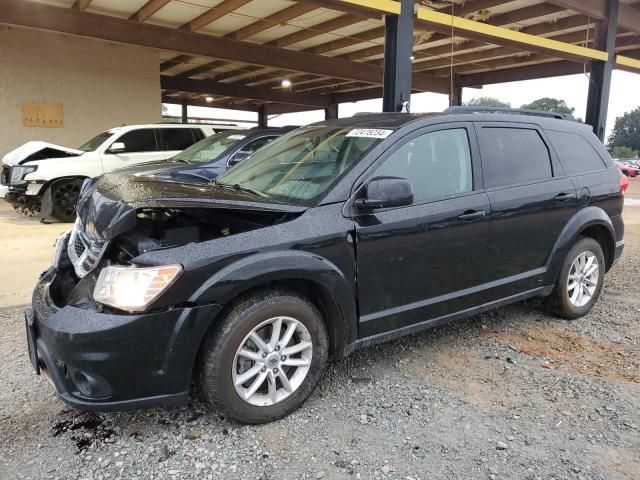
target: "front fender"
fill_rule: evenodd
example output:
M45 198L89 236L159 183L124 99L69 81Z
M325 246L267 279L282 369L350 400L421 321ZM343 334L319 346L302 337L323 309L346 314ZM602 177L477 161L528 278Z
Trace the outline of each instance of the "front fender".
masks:
M606 212L599 207L595 206L590 206L582 209L573 216L565 226L555 243L552 252L547 261L547 272L545 278L545 285L551 285L555 283L562 265L562 263L569 250L583 231L592 226L603 226L609 233L610 239L615 246L615 231L610 218Z
M218 303L226 306L245 292L279 282L300 282L311 286L322 293L322 302L332 302L328 310L333 313L338 313L339 318L326 318L338 351L342 351L344 345L355 341L357 337L357 316L354 283L344 275L337 266L325 258L309 252L296 250L286 251L274 251L254 254L227 265L206 280L198 290L188 300L196 304Z

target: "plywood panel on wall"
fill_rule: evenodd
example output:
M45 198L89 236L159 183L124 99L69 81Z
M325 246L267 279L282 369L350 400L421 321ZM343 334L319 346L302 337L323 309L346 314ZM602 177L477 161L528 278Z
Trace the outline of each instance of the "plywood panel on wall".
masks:
M36 127L59 128L64 128L63 104L59 102L31 101L24 101L21 103L22 119L22 125L25 127Z

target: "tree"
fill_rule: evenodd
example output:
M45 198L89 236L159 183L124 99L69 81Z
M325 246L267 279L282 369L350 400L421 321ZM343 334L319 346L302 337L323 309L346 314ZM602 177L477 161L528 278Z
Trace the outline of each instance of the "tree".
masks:
M496 98L492 97L478 97L465 102L464 103L465 106L474 107L494 107L509 108L511 107L510 103L503 102Z
M615 124L612 133L608 139L610 147L628 147L633 150L640 151L640 107L636 108L636 109L626 113L622 116L616 118Z
M575 110L575 108L568 106L564 100L553 98L548 97L544 97L536 100L528 104L522 105L522 109L545 111L555 112L560 113L572 115Z
M614 158L621 159L634 159L638 157L638 153L631 148L626 146L617 146L613 148L611 156Z

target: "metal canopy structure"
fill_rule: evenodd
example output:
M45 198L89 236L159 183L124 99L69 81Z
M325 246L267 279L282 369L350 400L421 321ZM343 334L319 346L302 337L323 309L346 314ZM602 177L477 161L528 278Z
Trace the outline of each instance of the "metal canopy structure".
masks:
M581 73L591 73L587 119L602 138L612 68L640 73L640 0L419 0L100 0L0 0L0 23L40 29L148 47L159 50L162 102L234 109L258 112L263 124L269 114L321 109L334 117L338 103L384 97L386 110L400 110L410 92L435 92L449 95L452 105L461 102L461 87L480 87L486 84Z

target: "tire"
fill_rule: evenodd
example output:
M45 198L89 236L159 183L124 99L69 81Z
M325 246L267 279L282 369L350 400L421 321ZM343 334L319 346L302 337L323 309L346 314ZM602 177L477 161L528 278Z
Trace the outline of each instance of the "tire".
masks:
M76 207L83 181L78 179L71 179L58 181L52 185L51 189L52 207L52 216L62 222L67 223L74 222L76 217Z
M251 296L241 301L231 309L220 324L215 325L204 340L200 360L200 387L208 402L223 411L227 417L240 423L259 424L277 420L296 410L311 394L319 382L328 357L329 345L326 326L318 310L307 300L293 293L282 291L265 291ZM276 328L277 317L283 317L279 332L282 345L275 346L273 332ZM262 349L249 337L252 332L258 334L268 348ZM263 377L263 382L255 393L248 396L254 384ZM295 327L291 340L284 344L290 325ZM298 348L306 347L304 351L280 355L292 350L293 344ZM250 359L238 354L242 345L244 354L248 353L254 358ZM294 362L301 366L290 366ZM257 371L253 376L245 376ZM242 378L248 379L240 384Z
M546 309L551 313L561 318L569 320L577 319L589 313L595 304L602 290L605 272L605 263L603 251L599 243L592 238L581 237L568 252L564 260L554 289L545 302ZM597 262L597 280L591 275L586 278L579 270L580 265L574 265L578 258L585 259L587 264L591 257L595 257L587 271L593 267L593 262ZM569 275L573 275L572 282L585 285L587 289L583 289L584 296L580 297L579 287L569 289Z

